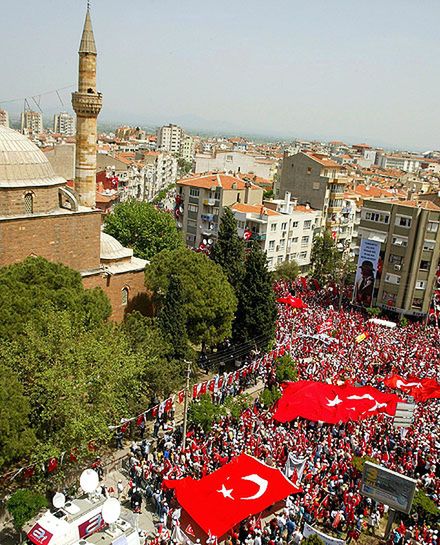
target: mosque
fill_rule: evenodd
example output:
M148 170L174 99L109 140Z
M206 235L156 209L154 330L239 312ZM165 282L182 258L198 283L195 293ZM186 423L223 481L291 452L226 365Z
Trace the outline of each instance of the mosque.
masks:
M25 136L11 129L0 126L0 267L21 261L29 256L41 256L51 261L62 263L80 272L85 288L102 287L112 304L112 320L121 321L127 311L144 308L146 303L146 290L144 284L144 270L147 262L133 256L133 251L122 246L117 240L101 231L101 213L96 207L96 161L97 117L102 107L102 95L96 91L96 62L97 54L89 9L87 11L79 51L79 67L78 90L72 94L72 105L77 117L77 123L74 189L68 187L65 179L56 175L46 156Z

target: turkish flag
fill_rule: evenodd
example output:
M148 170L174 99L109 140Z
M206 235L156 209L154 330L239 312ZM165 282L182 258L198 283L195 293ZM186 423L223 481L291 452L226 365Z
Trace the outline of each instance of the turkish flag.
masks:
M317 326L316 331L318 333L324 333L332 329L333 325L333 323L331 319L328 319Z
M185 390L180 390L177 395L178 397L178 401L180 404L184 402L185 396Z
M398 375L393 375L387 378L383 381L386 386L393 389L399 389L406 393L410 394L417 401L425 401L432 398L440 398L440 384L433 378L426 378L420 379L414 376L411 376L405 379Z
M207 392L207 382L203 382L200 387L200 395L205 395Z
M173 400L172 398L168 398L165 403L165 412L167 413L171 411L173 407Z
M188 524L185 530L185 532L193 537L195 537L195 533L191 525L192 524Z
M48 473L50 473L56 470L58 466L58 462L57 458L53 457L49 460L47 469Z
M142 414L138 416L136 421L136 425L140 427L143 425L145 421L145 416L143 412Z
M364 419L377 414L384 413L390 416L395 414L397 403L403 401L394 394L384 394L372 386L357 387L347 382L340 386L326 383L310 381L287 382L282 385L283 393L277 404L274 419L283 422L290 421L298 417L313 421L321 421L332 424L354 420Z
M174 488L179 503L199 526L208 534L221 537L234 526L249 516L259 513L276 502L292 494L302 491L290 482L278 469L272 468L246 454L242 454L237 457L214 472L200 480L196 480L190 477L178 480L163 480L164 485L169 488Z
M307 308L307 304L303 302L300 298L294 297L290 294L289 295L285 297L281 297L277 299L277 302L282 303L288 305L293 308L298 309L305 309Z
M155 405L157 406L154 406L151 410L152 417L155 418L157 417L159 408L159 405Z

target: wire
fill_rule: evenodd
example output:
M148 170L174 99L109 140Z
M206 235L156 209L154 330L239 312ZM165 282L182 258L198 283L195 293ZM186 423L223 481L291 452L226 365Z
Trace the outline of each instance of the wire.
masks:
M33 95L29 95L25 97L15 98L8 100L1 100L0 103L1 104L16 102L27 100L29 98L35 101L35 98L39 98L38 99L42 96L48 95L50 94L57 93L64 90L73 88L75 86L72 84L61 88L55 89L41 93L38 93Z

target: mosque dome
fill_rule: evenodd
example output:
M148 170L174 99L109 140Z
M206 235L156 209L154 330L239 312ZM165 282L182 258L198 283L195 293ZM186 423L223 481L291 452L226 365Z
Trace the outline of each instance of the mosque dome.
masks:
M131 249L125 248L113 237L107 234L108 233L101 232L100 253L100 257L102 261L115 261L130 258L133 256L133 250Z
M0 189L29 188L33 188L62 185L66 184L65 179L59 176L56 176L50 163L42 151L24 135L12 129L6 127L0 126Z

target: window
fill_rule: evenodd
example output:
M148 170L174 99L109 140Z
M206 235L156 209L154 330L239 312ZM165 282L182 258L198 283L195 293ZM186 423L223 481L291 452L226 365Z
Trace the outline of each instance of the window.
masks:
M127 287L124 287L121 291L121 303L124 307L125 306L128 304L128 295L129 291Z
M285 246L285 239L281 239L279 244L279 248L280 250L284 250Z
M197 223L197 221L196 220L188 219L187 222L187 226L190 227L196 227Z
M281 256L280 255L277 259L277 263L279 264L283 262L283 257Z
M197 197L199 196L199 189L197 188L190 188L190 196Z
M276 223L272 223L271 226L271 232L275 232L277 228L277 224Z
M239 229L244 229L245 225L245 222L243 221L238 221L237 224Z
M391 284L395 284L396 285L400 284L400 276L394 274L388 273L385 276L385 281Z
M24 197L24 205L25 213L28 214L32 214L33 212L33 194L31 193L27 193Z
M398 246L406 247L407 245L407 239L402 237L394 236L392 239L392 244Z
M284 231L287 229L287 222L286 224L285 222L281 224L281 230Z
M423 299L421 298L414 298L413 301L412 305L414 308L421 309L423 305Z
M422 280L418 281L416 281L416 286L415 284L416 289L425 290L427 282Z
M433 240L425 240L423 246L423 250L426 251L433 251L435 247L435 241Z
M294 221L293 223L292 221L292 228L297 228L298 226L298 221Z
M294 237L291 239L292 243L297 243L298 241L298 237Z
M438 222L429 221L427 226L427 230L430 232L434 232L435 234L438 230L439 224Z
M307 252L302 252L298 254L298 258L301 259L306 259L307 255Z
M297 253L292 253L290 257L292 258L290 259L295 259L297 257Z
M191 212L196 212L197 214L198 210L198 205L189 204L188 207L188 211Z
M306 230L311 228L311 220L308 220L304 222L304 230Z
M389 263L401 265L403 261L403 257L394 254L390 254L389 257Z
M410 227L412 222L412 218L403 216L396 216L396 220L395 225L406 228L408 228Z
M226 161L231 162L233 161L233 156L231 155L226 155Z
M318 182L313 182L313 190L319 190L320 188L320 183Z
M383 292L382 299L383 303L389 306L395 306L397 295L395 294L384 291Z
M301 242L302 245L307 245L309 242L309 237L307 236L303 236Z
M268 257L267 262L269 268L272 267L273 262L273 258L269 258Z
M420 270L428 271L430 266L430 262L426 260L421 260L420 265Z
M275 241L271 240L273 241L269 241L269 245L268 247L269 251L274 251L275 247Z
M307 167L307 173L309 176L312 172L312 167Z
M389 214L381 213L380 212L366 211L365 214L365 220L370 221L388 224L389 222Z

